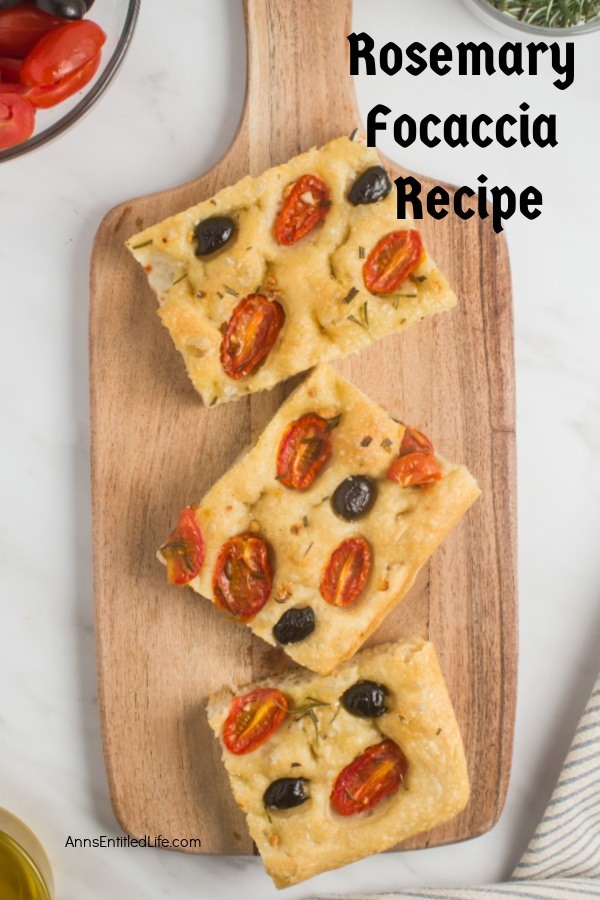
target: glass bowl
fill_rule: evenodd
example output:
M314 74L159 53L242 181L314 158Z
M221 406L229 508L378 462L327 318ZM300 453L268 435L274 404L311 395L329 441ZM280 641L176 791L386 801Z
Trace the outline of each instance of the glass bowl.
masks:
M37 110L35 131L29 139L12 147L0 151L0 162L15 158L43 146L66 131L81 119L93 106L109 85L123 61L133 35L141 0L97 0L86 17L100 25L108 36L103 47L100 66L94 77L82 91L51 108Z
M571 37L578 34L588 33L600 29L600 14L585 23L562 27L541 26L522 21L507 13L494 8L487 0L464 0L465 3L479 19L502 33L514 37L514 29L531 34L559 37Z
M33 832L15 816L4 809L0 809L0 896L5 900L51 900L55 897L52 873L49 861L43 848Z

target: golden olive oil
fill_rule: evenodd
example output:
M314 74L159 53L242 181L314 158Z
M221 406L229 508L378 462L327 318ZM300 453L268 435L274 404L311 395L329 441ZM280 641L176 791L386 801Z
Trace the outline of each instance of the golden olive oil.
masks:
M4 810L0 810L0 900L53 900L48 886L52 880L46 855L33 834L20 821Z

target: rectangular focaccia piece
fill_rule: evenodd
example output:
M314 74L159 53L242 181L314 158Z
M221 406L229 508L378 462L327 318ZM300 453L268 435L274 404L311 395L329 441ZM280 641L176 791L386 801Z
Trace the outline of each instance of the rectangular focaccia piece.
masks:
M365 285L363 270L381 239L393 232L415 230L413 221L397 220L395 193L385 175L388 193L377 201L355 205L348 201L348 193L364 171L381 164L376 151L346 137L298 156L256 178L247 177L193 207L135 235L126 244L143 267L159 302L159 315L182 356L193 385L208 406L271 387L286 378L324 361L354 352L362 346L453 306L457 299L433 260L423 250L408 278L387 294L370 292ZM311 175L319 181L301 182L307 187L294 202L299 211L312 206L323 214L317 224L297 242L287 246L279 242L275 229L283 208L300 179ZM194 231L203 227L230 238L216 251L198 257L196 252L213 246L210 235L202 246ZM324 185L329 199L320 199L315 183ZM259 360L255 350L272 344L269 352ZM258 295L263 299L245 303L246 298Z
M398 842L446 821L464 809L469 797L469 783L461 737L433 645L420 639L406 643L373 648L362 652L327 678L300 672L261 682L258 693L232 707L234 697L246 697L257 685L214 695L208 702L208 721L222 744L222 755L236 801L246 815L249 831L276 886L282 888L394 846ZM393 741L404 757L399 779L388 784L391 792L369 809L340 814L331 793L347 792L366 807L380 780L371 768L371 788L360 789L365 774L337 780L342 770L383 741ZM303 779L298 788L308 799L293 808L266 809L265 792L278 779ZM240 726L231 725L241 711L241 715L263 725L265 739L242 754L229 751L227 743L237 750L236 740L252 737L251 728L239 737ZM276 702L290 709L271 733L265 727ZM371 718L348 711L379 712L384 705L386 712ZM295 786L287 783L277 793L285 798ZM260 691L260 687L281 690L285 700L269 692ZM389 743L384 747L389 759Z
M203 540L203 563L195 577L183 578L193 589L250 627L255 634L274 645L280 644L297 663L324 674L354 653L409 590L419 570L479 494L478 486L468 470L431 453L424 462L438 466L441 481L405 487L387 477L402 445L407 429L326 364L316 369L289 397L257 440L256 444L217 482L198 505L183 511L192 518ZM159 552L159 558L172 565L183 545L177 529ZM299 478L308 471L313 482L299 489L289 485L288 474ZM357 511L350 501L366 501L361 518L348 518ZM247 571L240 562L238 550L246 548ZM339 497L349 485L353 487L340 506ZM354 486L367 490L356 498ZM188 562L195 552L186 550ZM259 549L265 547L262 564ZM321 469L311 464L320 459Z

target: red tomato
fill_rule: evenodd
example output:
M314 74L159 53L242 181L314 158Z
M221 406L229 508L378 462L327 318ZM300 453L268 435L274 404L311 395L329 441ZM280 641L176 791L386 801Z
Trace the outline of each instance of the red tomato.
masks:
M314 175L308 174L303 176L294 184L285 200L276 222L275 231L276 237L279 243L288 246L293 245L315 227L327 214L331 205L329 198L329 189L323 181Z
M97 24L89 20L71 21L54 28L37 43L24 59L20 80L26 85L33 86L46 86L51 85L71 75L95 58L106 40L106 35Z
M393 462L387 474L389 480L400 483L404 487L427 484L441 480L443 476L441 471L433 456L429 453L415 452L400 457Z
M272 575L268 557L268 551L264 540L253 534L246 533L231 538L223 545L217 559L213 575L213 591L217 605L237 618L247 620L254 616L266 603L272 587Z
M192 507L186 507L180 514L179 523L160 550L167 567L168 583L178 585L185 585L198 575L203 564L205 556L205 542Z
M320 587L321 594L328 603L340 607L346 607L353 603L364 588L371 566L371 553L368 543L361 537L347 539L340 544L332 554L323 575Z
M8 9L0 10L0 54L12 57L23 58L42 37L64 20L40 10L31 3L25 2Z
M285 719L289 705L288 700L282 692L274 688L258 687L243 695L237 696L233 699L223 729L223 741L229 752L239 755L251 752L268 739L279 727Z
M299 490L309 487L330 457L332 452L330 431L332 427L328 421L314 413L308 413L287 426L280 442L277 457L277 479L286 487Z
M271 350L285 321L285 313L278 301L271 301L261 294L251 294L242 300L235 308L229 321L221 344L220 359L226 374L233 379L237 380L255 371Z
M35 122L35 111L29 102L18 94L5 92L0 85L0 149L6 149L24 141L33 133Z
M408 768L408 762L403 752L397 744L390 739L386 739L378 744L370 746L339 773L334 784L330 797L331 804L340 815L347 816L362 812L372 808L397 789L404 781Z
M434 447L430 439L416 429L406 426L401 442L399 455L403 456L413 452L434 453Z
M369 255L363 267L363 274L365 285L371 293L392 293L415 270L422 260L424 255L424 249L419 232L415 230L403 230L390 233L382 238L375 246Z
M21 59L0 56L0 81L4 84L9 83L16 84L20 84L20 72L22 64Z
M36 108L49 108L59 103L81 90L92 78L98 69L101 59L101 55L99 52L92 60L73 74L64 78L49 86L25 86L21 84L2 85L2 89L17 93L24 97Z

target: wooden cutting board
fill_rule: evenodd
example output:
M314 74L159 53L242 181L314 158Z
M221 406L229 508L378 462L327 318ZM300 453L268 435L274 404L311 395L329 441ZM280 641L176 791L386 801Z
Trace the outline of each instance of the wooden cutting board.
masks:
M184 506L199 499L261 431L298 379L272 391L206 410L189 383L181 360L156 314L156 303L142 271L122 245L136 231L206 198L248 173L253 174L361 125L347 60L347 35L351 30L351 0L245 0L248 53L248 85L242 120L230 149L210 172L178 188L126 202L108 213L98 231L92 258L90 326L95 605L100 708L105 756L113 808L122 828L134 836L199 837L203 844L192 853L253 853L243 815L235 805L203 707L208 694L233 682L239 685L289 666L282 652L268 646L188 590L170 588L154 555ZM422 426L448 458L468 464L484 493L423 572L405 600L368 643L417 635L429 637L436 645L464 738L472 784L472 800L462 816L402 845L413 848L437 845L480 835L495 823L503 806L509 776L515 705L517 652L516 631L514 374L511 287L505 242L476 217L465 223L450 215L442 222L423 224L427 245L459 295L458 308L378 343L337 365L340 371L395 416ZM392 164L394 178L405 171ZM421 178L426 191L434 182Z

